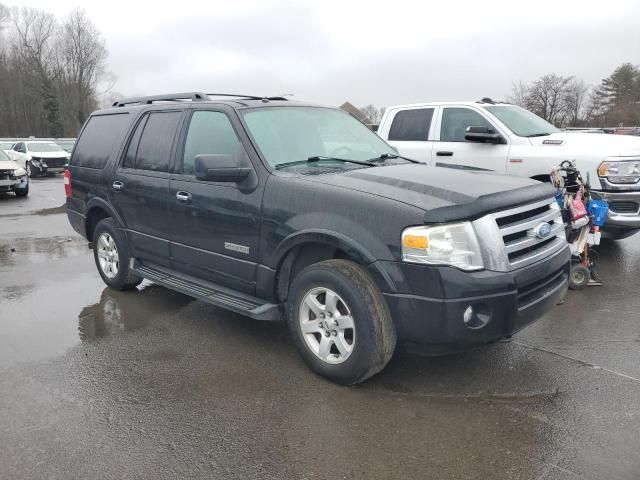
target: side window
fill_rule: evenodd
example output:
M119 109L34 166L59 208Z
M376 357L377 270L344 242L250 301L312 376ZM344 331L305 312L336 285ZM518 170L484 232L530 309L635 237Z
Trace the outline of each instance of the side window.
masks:
M100 169L104 168L108 160L116 148L120 146L122 142L123 134L129 122L129 113L122 114L100 115L92 116L83 130L82 134L78 140L71 162L72 165L89 168Z
M141 120L136 129L129 144L123 165L123 167L160 172L168 172L172 145L178 126L182 112L178 111L171 112L153 112L148 114Z
M427 141L434 110L432 107L426 109L416 109L401 111L396 114L391 125L388 138L391 141Z
M479 126L493 128L493 126L481 115L473 110L466 108L445 108L443 111L440 141L449 142L465 142L465 136L467 127L472 126Z
M14 150L21 153L26 153L26 151L24 143L20 142L21 143L17 143L14 147Z
M239 156L244 152L242 145L231 125L229 118L223 112L207 111L195 111L191 118L186 138L183 159L182 173L186 175L195 175L195 156L202 154L224 155Z

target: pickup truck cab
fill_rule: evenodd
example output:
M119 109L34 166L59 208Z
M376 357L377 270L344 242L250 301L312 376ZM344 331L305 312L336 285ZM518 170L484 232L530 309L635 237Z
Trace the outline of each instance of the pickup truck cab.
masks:
M640 230L640 137L569 132L563 132L536 115L518 106L483 99L477 102L443 102L393 106L387 109L378 129L378 134L396 148L400 154L430 165L469 170L486 170L548 181L550 170L565 160L574 160L585 178L589 178L595 198L607 200L610 208L604 232L609 238L624 238Z
M109 109L93 112L82 129L65 176L67 214L72 227L91 242L97 269L105 283L116 290L133 289L144 279L257 320L286 320L301 357L317 373L345 385L359 382L381 370L391 358L397 341L459 348L486 343L510 335L539 318L563 297L568 285L569 248L552 186L524 178L430 167L398 156L392 148L356 119L340 110L275 98L209 95L197 92L122 100Z

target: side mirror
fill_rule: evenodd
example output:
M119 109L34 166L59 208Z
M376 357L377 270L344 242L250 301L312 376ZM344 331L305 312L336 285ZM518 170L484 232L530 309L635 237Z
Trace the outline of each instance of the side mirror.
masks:
M500 144L504 143L504 139L501 135L495 132L492 128L483 126L469 126L466 130L465 136L465 140L472 142Z
M225 154L200 154L195 157L195 175L197 180L238 183L248 177L252 173L252 168L244 165L241 158L236 156Z

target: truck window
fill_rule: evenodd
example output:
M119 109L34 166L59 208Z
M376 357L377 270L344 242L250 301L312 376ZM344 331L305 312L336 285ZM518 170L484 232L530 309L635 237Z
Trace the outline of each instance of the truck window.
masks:
M153 112L140 122L133 135L125 159L123 167L160 172L168 172L172 144L175 136L182 113L178 111L171 112Z
M465 135L467 127L472 126L479 126L493 128L493 126L481 115L473 110L466 108L445 108L443 111L440 141L447 142L465 142Z
M392 141L427 141L434 110L432 107L426 109L416 109L401 111L396 114L391 125L388 139Z
M97 169L102 169L106 164L113 151L120 145L123 133L129 122L129 114L125 112L120 114L100 115L90 117L78 141L77 147L71 160L72 165L88 168Z
M186 175L194 175L195 171L195 157L200 154L223 154L236 156L241 154L243 149L242 145L235 132L227 115L221 112L207 111L195 111L190 122L184 149L182 173Z

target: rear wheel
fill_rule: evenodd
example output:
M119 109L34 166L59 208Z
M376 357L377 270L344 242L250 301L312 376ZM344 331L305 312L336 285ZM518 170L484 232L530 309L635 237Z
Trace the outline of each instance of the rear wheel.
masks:
M368 273L363 267L347 260L327 260L308 267L293 280L287 305L287 318L292 336L303 359L314 372L340 384L349 385L361 382L383 369L392 356L396 341L395 329L384 298Z
M117 228L114 221L110 218L104 218L97 225L94 232L93 245L94 259L99 272L103 280L108 286L117 290L125 290L134 288L142 282L142 278L130 272L130 257L126 238L121 229Z

